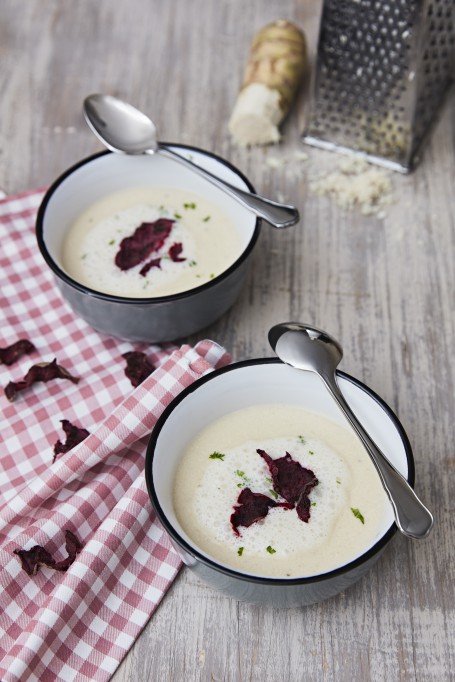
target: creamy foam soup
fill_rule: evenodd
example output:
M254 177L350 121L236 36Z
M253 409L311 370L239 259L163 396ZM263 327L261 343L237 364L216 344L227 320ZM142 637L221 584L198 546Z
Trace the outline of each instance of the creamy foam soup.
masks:
M197 287L223 272L240 256L242 249L240 237L232 221L224 211L195 193L173 188L159 187L139 187L120 191L103 198L84 211L70 228L63 245L62 258L63 265L68 274L79 282L95 290L120 296L137 297L154 297L173 294ZM122 270L115 264L115 257L124 238L130 237L141 224L153 222L160 218L167 218L174 221L170 233L162 247L152 253L141 263L127 270ZM174 244L182 244L181 261L174 261L169 256L169 248ZM140 272L144 263L153 258L159 259L159 266L153 267L144 275Z
M175 477L174 496L175 513L183 529L190 539L207 554L223 564L248 573L277 577L301 577L328 571L344 564L361 554L379 538L388 501L370 459L354 435L344 428L320 415L306 411L296 406L260 405L232 413L209 425L191 442L180 463ZM295 509L271 508L265 518L247 527L239 526L240 536L236 536L229 521L240 492L244 487L275 498L268 466L256 451L259 447L276 460L287 452L304 467L313 471L320 483L310 492L310 519L307 524L299 519Z

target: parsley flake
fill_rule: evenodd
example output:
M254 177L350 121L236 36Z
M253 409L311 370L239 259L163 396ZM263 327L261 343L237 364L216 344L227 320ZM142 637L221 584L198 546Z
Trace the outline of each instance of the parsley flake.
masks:
M276 499L278 499L279 496L278 495L275 491L276 490L270 489L269 488L269 493Z
M306 442L305 438L303 436L299 435L298 437L298 441L299 440L301 444L305 444Z
M206 216L203 220L203 222L208 222L211 218L211 216L210 215Z
M182 215L176 212L175 211L174 216L177 220L180 220L182 217Z
M359 519L360 520L363 525L365 522L364 518L362 514L359 510L358 508L351 508L351 510L355 517Z
M211 459L215 459L224 460L225 454L219 453L221 452L214 451L213 453L209 455L210 460Z
M266 550L269 554L273 554L276 553L276 550L269 545L270 546L267 546Z
M196 203L194 202L187 202L189 203L184 203L183 205L185 209L196 209Z
M240 557L241 556L243 555L244 547L239 547L237 551L237 553Z

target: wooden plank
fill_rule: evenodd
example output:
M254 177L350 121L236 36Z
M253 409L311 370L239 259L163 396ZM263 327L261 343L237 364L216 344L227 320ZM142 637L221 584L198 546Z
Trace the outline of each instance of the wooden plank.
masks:
M314 53L319 2L303 3L296 0L189 2L146 0L101 0L67 4L52 0L2 0L0 28L0 90L0 186L10 194L47 184L77 160L102 148L82 120L81 102L89 92L102 91L122 96L153 116L162 139L197 145L226 157L249 177L259 193L295 203L302 212L302 224L281 233L264 225L245 289L234 308L203 334L227 346L236 360L272 354L266 339L270 325L291 319L313 322L334 334L344 345L343 369L369 384L397 411L414 448L418 492L436 514L436 527L428 540L418 543L397 536L375 568L359 584L328 602L303 609L276 610L232 601L200 583L188 569L182 572L112 680L116 682L176 680L278 682L282 680L440 682L452 679L455 666L453 489L455 468L453 449L454 395L454 255L455 98L448 102L419 168L411 176L392 175L394 197L385 219L362 216L358 210L343 211L331 199L313 194L310 182L340 165L339 156L301 146L304 110L304 93L285 124L283 141L277 148L240 150L231 144L226 124L237 93L252 33L280 15L298 21L307 31L310 49ZM307 161L294 159L295 151L308 153ZM272 169L270 159L278 158L282 165Z

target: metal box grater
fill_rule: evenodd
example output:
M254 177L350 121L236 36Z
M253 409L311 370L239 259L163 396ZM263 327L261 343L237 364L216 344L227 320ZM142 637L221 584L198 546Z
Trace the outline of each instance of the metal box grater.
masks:
M323 5L309 117L303 136L304 143L331 150L360 155L371 161L395 170L408 172L417 164L422 144L455 75L455 0L324 0Z

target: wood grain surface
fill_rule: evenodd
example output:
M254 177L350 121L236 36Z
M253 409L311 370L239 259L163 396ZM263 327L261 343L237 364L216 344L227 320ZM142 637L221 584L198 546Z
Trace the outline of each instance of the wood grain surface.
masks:
M396 536L375 568L357 585L327 602L305 608L281 610L234 602L200 583L188 569L183 570L115 675L113 682L217 681L230 682L365 681L442 682L455 679L454 442L454 369L455 99L450 96L419 167L412 175L392 174L393 200L384 219L363 216L358 209L341 210L332 199L315 195L309 187L312 180L338 167L340 156L301 146L307 91L305 85L285 124L283 142L274 148L239 150L230 141L226 124L235 101L253 32L280 16L296 21L306 30L311 56L314 52L320 2L313 0L83 0L1 0L0 11L0 187L9 194L47 185L71 164L101 148L82 119L81 102L87 94L98 91L119 95L150 114L158 126L160 139L196 145L226 157L248 176L259 193L296 204L303 215L299 225L281 233L264 225L244 292L229 314L201 334L225 345L237 360L272 355L266 337L270 325L291 319L310 322L331 332L345 347L342 369L364 381L396 411L410 438L416 461L416 490L436 516L435 528L428 540L417 542ZM309 155L305 162L294 157L302 150ZM270 158L281 160L279 168L271 168Z

